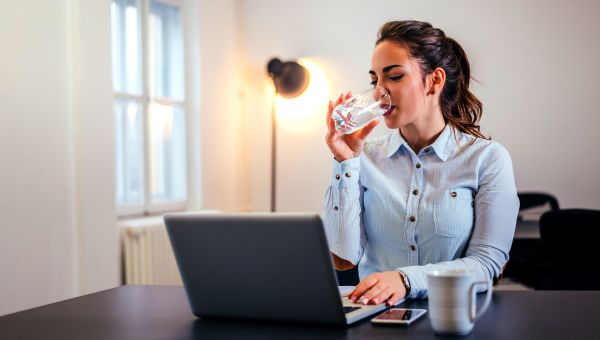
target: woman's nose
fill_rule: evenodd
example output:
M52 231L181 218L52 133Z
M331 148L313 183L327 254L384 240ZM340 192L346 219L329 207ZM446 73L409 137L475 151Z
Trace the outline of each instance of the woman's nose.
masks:
M377 82L376 86L381 88L384 89L388 94L392 93L390 91L385 85L382 79L379 79Z

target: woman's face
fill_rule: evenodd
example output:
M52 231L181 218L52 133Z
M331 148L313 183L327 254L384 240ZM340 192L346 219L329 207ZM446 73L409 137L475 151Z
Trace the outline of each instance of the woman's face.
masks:
M395 129L407 126L425 118L425 115L428 110L428 100L426 100L426 91L421 72L418 62L409 56L408 52L405 48L398 44L390 41L383 41L377 45L372 56L372 68L369 72L371 76L372 84L384 88L390 93L392 105L392 109L384 115L385 122L388 128Z

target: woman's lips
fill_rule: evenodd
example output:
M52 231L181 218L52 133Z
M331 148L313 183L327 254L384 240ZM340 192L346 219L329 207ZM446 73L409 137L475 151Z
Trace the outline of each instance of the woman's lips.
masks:
M395 106L391 106L383 115L384 117L387 116L391 115L392 111L393 112L395 108Z

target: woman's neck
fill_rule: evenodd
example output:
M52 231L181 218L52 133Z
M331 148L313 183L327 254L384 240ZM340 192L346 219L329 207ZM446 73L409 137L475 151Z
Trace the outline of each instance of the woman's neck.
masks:
M430 120L422 120L418 122L412 123L400 128L399 132L409 145L417 155L421 149L433 143L441 133L445 126L445 122L440 111L439 115L434 115L435 118Z

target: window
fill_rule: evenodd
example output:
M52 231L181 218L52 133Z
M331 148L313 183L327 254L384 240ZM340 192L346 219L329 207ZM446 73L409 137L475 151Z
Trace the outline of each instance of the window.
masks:
M186 115L182 8L177 0L113 0L111 5L112 27L112 47L116 159L116 204L120 215L145 215L162 211L184 209L187 204Z

